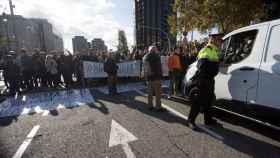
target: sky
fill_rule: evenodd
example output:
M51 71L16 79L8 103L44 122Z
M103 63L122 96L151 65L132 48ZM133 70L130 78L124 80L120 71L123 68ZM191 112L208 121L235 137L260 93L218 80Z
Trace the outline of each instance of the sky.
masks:
M133 0L13 0L15 7L15 14L25 16L23 17L42 18L48 19L49 22L53 24L55 32L63 37L64 43L65 48L72 51L72 40L73 36L80 35L84 36L90 41L94 38L102 38L105 42L108 47L115 50L118 43L118 30L121 29L125 31L127 36L129 47L134 43L134 29ZM0 13L4 12L9 13L8 0L0 0Z

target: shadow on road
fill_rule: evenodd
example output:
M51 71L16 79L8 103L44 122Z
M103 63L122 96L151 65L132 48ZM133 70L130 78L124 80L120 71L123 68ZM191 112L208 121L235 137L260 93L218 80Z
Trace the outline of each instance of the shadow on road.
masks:
M279 130L273 129L261 124L257 123L254 122L244 118L239 117L229 113L219 110L215 108L212 108L212 110L214 117L224 122L230 123L230 124L242 127L246 129L248 129L262 135L277 141L280 142L279 132L280 132ZM175 97L171 99L172 101L179 102L186 105L186 106L190 106L190 102L187 100L179 97Z
M264 141L259 140L227 128L211 128L211 130L219 134L223 137L223 143L228 146L245 154L249 155L253 157L276 157L280 155L280 147L277 146ZM96 98L100 98L101 100L105 100L109 102L121 105L136 110L145 114L156 118L169 123L178 123L186 126L186 120L180 118L171 114L166 112L162 113L159 113L148 110L148 105L141 101L135 99L139 94L135 92L129 92L129 95L124 94L116 96L111 97L107 95L100 93L96 92L97 96ZM256 127L252 123L246 126L244 124L249 123L244 120L242 125L252 130L261 131L262 128L257 129L251 127ZM217 117L220 119L227 122L232 123L232 118L225 119L224 115L220 115L224 117ZM278 135L273 135L276 136ZM279 138L278 139L279 142Z
M186 120L183 119L175 116L167 112L158 112L152 111L148 109L149 107L147 104L141 101L136 100L136 97L140 95L139 94L135 92L129 92L128 91L129 95L125 95L128 93L124 93L120 95L114 96L110 96L100 92L96 91L94 91L94 98L97 98L101 100L105 100L105 101L120 105L125 106L132 109L136 110L145 114L162 120L169 123L179 123L183 125L186 125Z
M18 118L17 120L18 116L11 116L13 117L0 118L0 126L8 126L13 123L13 122L18 120Z
M98 110L104 114L107 114L105 115L109 114L109 110L108 109L103 102L99 101L100 100L95 99L95 103L92 103L88 104L89 107L93 109L97 109Z
M252 157L257 158L269 157L274 158L279 157L280 153L280 147L269 143L264 141L259 140L254 138L240 133L227 128L211 128L214 132L219 133L223 138L223 143L228 146L243 153Z

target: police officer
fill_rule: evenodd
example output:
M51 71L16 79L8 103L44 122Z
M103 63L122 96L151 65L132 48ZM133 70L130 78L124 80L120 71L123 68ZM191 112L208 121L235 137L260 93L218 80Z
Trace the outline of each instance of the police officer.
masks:
M211 104L212 104L215 98L214 89L215 85L215 81L214 79L217 74L218 74L219 68L219 52L218 48L221 44L220 35L215 34L217 35L210 35L209 38L208 44L199 52L197 57L198 59L197 66L198 70L192 79L192 84L196 85L195 86L190 92L190 96L192 104L188 122L193 128L197 128L196 127L195 121L200 111L204 111L204 123L207 125L217 125L217 121L213 119L211 114L210 111Z

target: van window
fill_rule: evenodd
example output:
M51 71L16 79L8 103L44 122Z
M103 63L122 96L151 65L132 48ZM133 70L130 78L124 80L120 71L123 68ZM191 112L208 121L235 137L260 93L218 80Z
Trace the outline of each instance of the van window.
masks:
M267 61L277 63L275 62L279 62L280 54L280 46L279 42L280 32L280 25L276 25L278 26L273 26L272 29L269 42L267 54Z
M228 46L228 45L230 41L230 37L226 38L228 39L223 40L223 42L221 46L221 49L220 58L223 62L226 55L226 53Z
M232 36L224 58L225 58L225 62L228 64L232 64L237 63L243 60L249 56L251 54L258 31L256 30L250 30L252 31L243 32Z

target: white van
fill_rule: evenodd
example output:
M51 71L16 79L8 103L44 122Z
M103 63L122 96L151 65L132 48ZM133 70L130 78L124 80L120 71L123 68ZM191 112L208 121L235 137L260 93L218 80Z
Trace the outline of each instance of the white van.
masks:
M219 73L215 79L215 87L216 101L215 105L225 109L240 113L247 116L256 118L269 123L280 125L280 19L238 29L228 34L223 38L223 42L221 52L224 57L226 64L231 65L226 67L220 67ZM196 73L196 62L189 67L185 77L185 93L188 97L190 91L193 87L188 86L189 79Z

